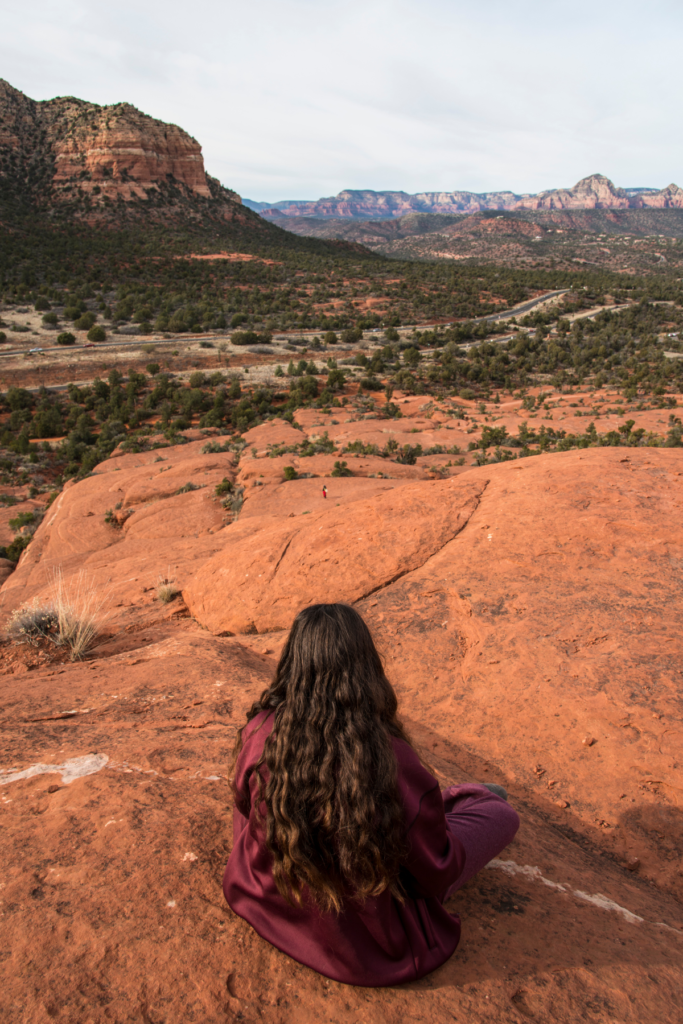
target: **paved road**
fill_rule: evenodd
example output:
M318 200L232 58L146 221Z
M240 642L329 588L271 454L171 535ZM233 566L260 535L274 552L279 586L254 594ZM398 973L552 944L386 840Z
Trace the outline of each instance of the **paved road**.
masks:
M230 341L230 335L202 335L184 335L170 339L151 337L147 340L142 339L109 341L105 343L95 343L95 349L87 350L100 352L113 351L126 347L140 347L145 344L156 345L176 345L190 341L209 340ZM527 312L551 298L567 293L570 289L565 289L547 293L534 299L501 312L474 319L474 323L494 321L508 318ZM86 346L59 346L55 345L35 346L36 353L77 352L83 351ZM33 354L30 349L12 349L0 351L0 358L27 354ZM322 329L291 332L293 337L311 337L322 334ZM275 342L289 342L289 336L280 334L274 337ZM432 324L415 325L425 327L441 326Z
M496 321L513 317L530 311L537 306L551 299L568 293L571 289L564 289L550 292L505 311L491 315L477 318L472 322L476 323L485 322Z

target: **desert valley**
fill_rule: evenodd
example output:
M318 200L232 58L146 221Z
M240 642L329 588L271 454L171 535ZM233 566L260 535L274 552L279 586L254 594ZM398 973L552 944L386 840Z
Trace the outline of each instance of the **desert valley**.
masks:
M600 175L540 196L362 192L300 204L245 202L205 172L200 144L179 127L158 122L125 103L106 108L70 97L37 103L0 80L0 809L3 1021L118 1024L482 1022L676 1022L683 981L683 670L679 607L683 566L683 194L680 189L618 189ZM384 989L344 986L303 967L261 939L223 900L220 880L232 844L231 752L246 712L269 682L295 612L318 601L347 601L362 613L377 640L407 729L442 783L501 782L524 822L513 844L447 904L463 918L463 939L451 960L421 981Z

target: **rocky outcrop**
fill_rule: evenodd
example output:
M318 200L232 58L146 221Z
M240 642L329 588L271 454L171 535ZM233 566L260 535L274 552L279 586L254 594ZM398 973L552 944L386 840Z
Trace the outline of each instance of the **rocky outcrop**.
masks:
M461 191L447 192L425 192L412 195L402 192L376 192L368 190L344 190L336 196L315 201L284 201L271 206L245 201L264 217L282 223L278 218L304 218L368 220L398 218L413 213L450 214L474 213L487 210L513 211L520 210L629 209L648 207L659 208L683 208L683 190L673 183L663 190L643 189L626 190L616 187L606 176L594 174L578 182L573 188L544 191L536 195L518 195L508 191L479 193Z
M683 190L677 185L673 183L658 192L644 194L642 197L642 206L654 208L672 208L683 209Z
M379 479L329 478L331 497L292 514L289 502L244 514L270 483L249 490L240 520L224 527L212 491L219 476L254 483L270 459L201 454L202 441L106 461L93 476L64 490L1 595L7 613L22 596L40 595L58 557L72 573L84 564L116 607L113 633L80 664L41 662L33 650L3 645L0 666L0 789L3 933L10 953L0 968L0 1018L21 1024L43 1021L214 1021L395 1024L420 1020L504 1024L513 1020L672 1024L679 1019L683 943L680 672L681 452L675 449L595 448L482 467L438 483L393 479L374 501L353 488ZM447 904L464 921L461 945L441 968L422 982L393 989L361 989L329 982L278 952L226 907L219 882L231 845L231 750L248 708L270 681L292 612L304 601L353 600L370 625L398 693L402 719L442 786L476 780L503 782L523 821L514 843ZM163 610L142 585L167 571L169 559L199 621L193 622L178 599ZM296 439L283 423L256 428L249 438L257 452ZM117 532L102 516L116 499L134 513ZM245 631L234 637L211 635L227 622ZM183 480L201 489L173 494Z
M101 106L71 97L36 102L0 79L0 186L28 196L35 201L57 205L85 199L95 208L176 190L191 199L218 199L239 205L240 198L206 175L200 144L182 129L144 114L128 103Z
M616 188L608 178L599 174L595 174L581 180L572 189L559 189L541 193L536 196L526 197L518 201L515 208L528 209L565 209L628 208L631 202L624 189Z

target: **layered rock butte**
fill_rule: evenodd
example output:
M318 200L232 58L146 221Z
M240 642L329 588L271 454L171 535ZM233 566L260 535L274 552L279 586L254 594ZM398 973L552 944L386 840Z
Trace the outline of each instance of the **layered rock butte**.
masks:
M241 202L240 197L206 174L200 144L184 130L146 115L127 102L102 107L70 96L36 102L0 79L0 180L11 181L38 202L56 205L72 200L79 194L88 196L95 208L120 200L143 199L169 185L182 188L190 197L222 200L226 213L236 215Z
M306 217L324 219L330 218L371 220L403 217L411 213L455 214L474 213L486 210L545 210L683 208L683 189L673 183L661 190L617 188L605 175L593 174L579 181L573 188L549 190L536 194L519 195L508 191L480 193L462 191L444 192L425 192L412 195L402 192L359 190L344 190L336 196L313 201L284 201L274 204L251 203L252 208L259 210L261 216L275 220L279 217Z
M274 420L247 432L245 453L202 453L204 441L106 460L91 476L62 490L1 593L4 617L28 600L50 600L55 570L75 589L84 572L102 606L101 642L79 663L50 659L44 652L7 644L2 648L0 798L5 948L0 1002L2 1021L134 1022L322 1021L398 1024L407 1021L678 1022L683 972L683 715L679 602L683 551L683 456L678 449L592 448L460 471L446 480L429 479L428 468L358 457L352 478L332 478L333 456L269 458L269 446L301 440L301 431ZM230 751L247 709L267 684L294 613L309 602L334 600L353 602L372 628L397 691L404 721L443 784L474 779L504 783L524 822L515 843L449 903L464 921L461 946L443 967L417 984L367 991L329 982L269 946L225 905L219 884L231 844ZM225 478L245 489L240 517L230 522L213 490ZM183 595L165 606L155 598L158 577L174 577ZM425 430L418 397L406 405L402 429ZM308 470L305 478L284 482L284 463ZM118 527L105 521L105 512L118 505ZM372 422L338 427L370 431Z

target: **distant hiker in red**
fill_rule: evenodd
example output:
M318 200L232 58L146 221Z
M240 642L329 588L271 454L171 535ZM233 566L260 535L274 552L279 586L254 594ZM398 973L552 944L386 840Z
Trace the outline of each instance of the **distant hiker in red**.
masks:
M296 960L337 981L362 986L386 986L418 979L443 964L454 953L460 937L460 919L442 904L512 841L520 824L517 813L508 805L503 788L469 783L440 791L438 782L423 763L397 717L397 700L365 622L353 608L342 604L320 604L305 609L296 616L272 682L252 706L237 739L234 778L234 845L224 875L223 890L230 907L265 939Z
M326 485L323 485L322 492L324 500L325 499L327 498L327 490Z

